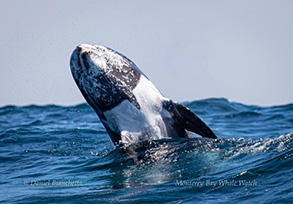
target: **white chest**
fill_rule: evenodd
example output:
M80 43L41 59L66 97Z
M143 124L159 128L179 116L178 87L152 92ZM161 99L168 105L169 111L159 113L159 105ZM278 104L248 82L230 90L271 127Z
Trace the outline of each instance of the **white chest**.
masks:
M161 102L164 98L154 85L147 79L142 75L138 84L134 89L133 93L136 99L140 106L140 110L127 100L122 101L119 105L110 110L105 112L104 114L107 119L107 123L110 128L114 131L119 133L123 141L123 137L131 143L151 139L160 139L168 137L166 127L163 120L161 113L162 111Z

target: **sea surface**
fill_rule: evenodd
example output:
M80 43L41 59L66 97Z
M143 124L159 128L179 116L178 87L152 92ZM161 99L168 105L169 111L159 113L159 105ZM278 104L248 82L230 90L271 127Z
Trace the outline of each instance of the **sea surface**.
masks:
M293 104L268 107L252 106L231 102L226 99L217 98L183 103L194 112L211 127L219 139L215 140L191 139L168 139L157 141L148 141L137 145L132 149L138 157L134 158L120 148L113 146L104 128L93 110L86 104L65 107L53 105L39 106L7 106L0 108L0 203L163 203L293 203Z

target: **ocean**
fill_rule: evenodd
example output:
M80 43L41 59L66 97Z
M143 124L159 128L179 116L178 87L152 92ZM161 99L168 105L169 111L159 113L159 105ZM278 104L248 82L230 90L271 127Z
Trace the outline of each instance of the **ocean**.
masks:
M183 103L201 118L218 136L218 140L192 139L167 139L156 141L147 141L136 145L133 150L137 155L136 161L118 147L113 146L104 128L96 114L87 103L74 106L60 106L54 105L38 106L34 105L26 106L7 106L0 108L0 203L163 203L293 203L293 144L293 104L265 107L246 105L229 101L223 98L212 98L208 99Z

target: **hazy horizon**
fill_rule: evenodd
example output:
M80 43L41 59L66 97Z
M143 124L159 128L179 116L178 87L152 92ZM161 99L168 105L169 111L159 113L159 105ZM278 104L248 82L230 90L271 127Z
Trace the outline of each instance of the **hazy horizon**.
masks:
M292 86L293 66L292 52L293 46L293 30L291 22L293 18L293 1L180 1L92 1L38 1L34 0L22 1L1 1L2 9L0 22L1 28L1 66L0 73L1 89L0 107L8 105L27 105L34 104L39 105L52 104L65 106L79 104L85 102L71 75L69 64L70 55L77 45L83 43L104 45L114 49L130 58L149 78L166 97L182 102L213 98L225 98L230 101L253 105L267 106L293 104Z

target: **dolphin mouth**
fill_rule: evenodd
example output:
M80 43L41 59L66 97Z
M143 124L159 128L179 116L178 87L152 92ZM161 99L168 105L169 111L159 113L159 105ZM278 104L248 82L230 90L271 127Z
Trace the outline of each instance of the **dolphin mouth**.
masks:
M98 55L105 54L108 50L109 52L109 49L101 45L95 45L85 44L81 44L77 46L75 50L78 51L79 51L83 54L84 53L91 53L100 54Z
M81 44L76 47L71 56L70 62L72 63L70 64L74 64L75 60L77 63L78 61L82 62L83 61L87 61L91 59L91 55L94 54L95 54L95 59L98 59L98 56L102 56L101 55L106 53L107 49L105 47L97 45Z
M91 45L87 44L81 44L77 46L75 50L85 51L86 50L93 50L96 46Z
M81 44L77 46L73 52L72 55L73 56L75 55L76 57L80 59L81 57L81 55L90 53L90 52L94 51L93 46L86 44ZM72 57L70 58L73 59Z

